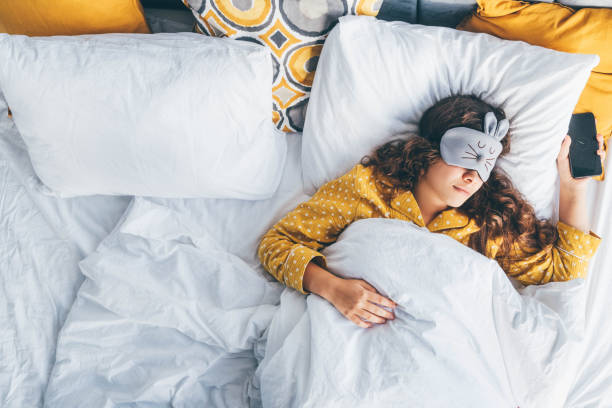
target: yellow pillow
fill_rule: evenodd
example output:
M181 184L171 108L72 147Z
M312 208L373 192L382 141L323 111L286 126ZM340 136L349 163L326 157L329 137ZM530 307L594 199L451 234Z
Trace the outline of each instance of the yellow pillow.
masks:
M142 6L139 0L26 0L0 0L0 32L5 33L35 36L70 35L111 33L151 33L146 22Z
M573 113L593 112L597 121L597 131L603 135L607 145L612 132L612 8L585 8L578 10L556 3L531 3L526 1L508 0L478 0L478 9L468 16L456 27L461 30L488 33L504 39L524 41L531 44L571 53L596 54L600 55L600 63L593 70Z

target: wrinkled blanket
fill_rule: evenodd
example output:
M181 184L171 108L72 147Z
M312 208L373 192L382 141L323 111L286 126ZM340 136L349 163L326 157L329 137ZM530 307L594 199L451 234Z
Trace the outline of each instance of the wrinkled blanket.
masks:
M368 219L355 222L345 230L338 241L324 250L330 270L345 277L364 279L399 304L395 320L366 329L359 327L344 317L328 302L317 296L305 296L286 289L269 331L265 358L257 369L256 381L264 407L317 407L321 406L360 407L382 406L389 407L528 407L561 406L563 401L556 402L567 382L566 373L572 345L579 339L583 327L584 293L582 280L526 288L521 297L497 263L444 235L431 233L405 221L386 219Z
M377 219L361 220L350 225L335 243L324 250L331 270L343 276L363 278L399 304L395 320L364 330L345 318L330 303L315 295L305 296L284 287L252 263L255 246L266 225L252 224L250 233L235 229L232 234L242 234L245 253L241 257L227 249L238 237L219 240L223 220L199 222L193 213L138 198L99 248L79 264L85 278L58 338L56 360L45 396L45 407L75 407L156 406L191 407L414 406L530 407L553 406L572 380L566 378L573 345L582 333L584 305L582 280L525 289L520 295L497 264L444 235L432 233L401 220ZM235 219L252 217L245 204L236 205ZM248 204L254 213L261 203ZM225 211L234 211L228 202Z

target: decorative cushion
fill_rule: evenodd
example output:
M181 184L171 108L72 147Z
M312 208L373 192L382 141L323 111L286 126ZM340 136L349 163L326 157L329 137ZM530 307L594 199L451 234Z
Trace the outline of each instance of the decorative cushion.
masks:
M507 0L478 0L478 9L458 25L458 29L467 31L488 33L504 39L524 41L531 44L566 52L586 54L598 54L601 62L594 68L575 108L573 113L593 112L597 121L597 129L607 142L612 133L612 8L584 8L577 11L567 6L555 3L537 3L531 4L523 1ZM595 178L603 179L603 175Z
M112 33L150 33L145 18L142 6L139 0L106 0L102 1L80 0L54 0L50 2L46 0L2 0L0 4L0 32L12 34L20 34L32 36L72 35L87 34Z
M312 194L325 183L347 172L366 154L371 154L376 147L408 131L415 131L424 112L442 98L460 94L473 94L487 102L504 110L510 122L511 151L496 162L510 175L516 186L534 206L539 217L550 218L554 212L557 176L556 159L574 107L592 69L599 61L598 56L564 53L515 41L506 41L487 34L476 34L444 27L434 27L398 22L387 22L362 16L344 16L330 34L323 49L313 87L302 139L302 159L304 187L307 194Z
M34 170L45 186L62 197L94 194L255 199L269 198L277 189L286 157L286 136L272 125L270 108L272 100L269 88L272 76L269 51L254 44L202 36L194 33L165 34L108 34L77 36L34 37L0 34L0 87L11 110L15 124L28 150Z
M184 4L192 10L197 22L196 28L200 33L219 37L226 37L258 43L268 48L272 56L274 68L274 75L272 88L273 102L273 120L278 129L285 131L301 131L315 71L325 38L340 16L351 14L363 14L376 16L383 0L262 0L252 1L230 0L183 0Z

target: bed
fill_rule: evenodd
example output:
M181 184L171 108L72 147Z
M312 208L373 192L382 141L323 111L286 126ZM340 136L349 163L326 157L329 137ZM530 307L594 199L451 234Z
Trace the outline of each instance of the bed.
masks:
M0 96L0 155L2 242L2 330L0 346L0 405L8 407L152 406L301 406L298 399L274 399L262 391L278 369L278 361L266 361L266 353L282 351L288 360L300 352L282 347L288 333L306 333L291 316L299 316L304 326L303 299L282 288L261 266L255 252L260 236L285 213L310 197L302 179L301 133L287 133L287 155L278 189L270 198L254 201L234 199L170 199L136 196L95 196L66 198L50 195L35 173L24 144L8 113L4 98ZM612 289L612 243L605 238L584 281L584 310L572 318L584 324L584 338L563 350L569 363L553 368L564 375L562 382L549 389L557 393L548 406L581 407L612 406L612 329L606 312L612 309L609 293ZM405 2L385 2L379 18L453 27L475 6L472 0L452 3L433 1ZM148 22L154 32L192 32L192 14L172 2L143 2ZM608 179L589 185L589 210L592 230L602 237L612 236L612 187ZM361 402L367 406L377 403L364 396ZM317 308L316 300L309 300L309 307ZM169 270L179 277L169 281ZM606 173L612 171L608 159Z

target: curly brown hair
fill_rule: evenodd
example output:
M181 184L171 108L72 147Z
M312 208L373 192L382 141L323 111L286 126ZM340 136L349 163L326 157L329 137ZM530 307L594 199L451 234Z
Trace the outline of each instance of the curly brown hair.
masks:
M364 156L360 162L365 167L374 166L373 172L377 181L377 186L386 200L391 200L396 195L407 190L413 190L420 177L426 173L430 165L441 159L440 148L440 140L446 130L456 127L468 127L482 132L484 115L490 111L494 112L498 120L505 118L505 114L502 109L491 106L474 95L458 95L442 99L423 114L419 124L419 134L392 140L379 147L370 155ZM557 231L550 221L537 219L533 208L513 185L506 173L496 165L487 181L457 210L476 221L481 229L470 236L468 246L486 256L487 240L502 237L501 243L497 256L502 258L511 256L512 246L515 242L523 248L533 248L534 252L552 246L557 238ZM501 155L510 151L511 132L501 141L503 148Z

